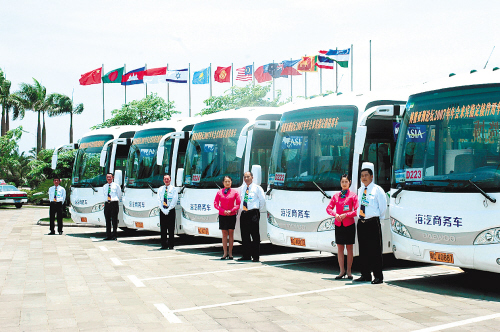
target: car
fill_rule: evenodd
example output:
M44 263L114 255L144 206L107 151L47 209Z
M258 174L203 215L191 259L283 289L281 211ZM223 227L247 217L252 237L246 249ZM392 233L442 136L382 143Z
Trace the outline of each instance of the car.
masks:
M7 205L15 205L16 208L21 208L23 204L27 203L28 199L27 198L27 193L19 190L14 186L6 183L2 180L0 180L0 204Z

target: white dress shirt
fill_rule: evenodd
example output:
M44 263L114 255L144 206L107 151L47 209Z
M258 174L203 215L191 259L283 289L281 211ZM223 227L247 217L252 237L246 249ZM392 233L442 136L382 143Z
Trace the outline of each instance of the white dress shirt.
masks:
M169 210L175 209L178 199L178 194L177 189L174 185L169 185L167 188L167 192L168 196L167 197L168 207L165 207L163 203L164 203L164 196L166 188L165 184L159 188L158 193L158 205L161 211L166 215L171 211Z
M387 208L387 203L386 194L383 189L372 181L367 188L367 192L365 202L362 198L365 187L363 184L358 190L358 198L359 206L357 212L359 217L360 208L361 209L361 204L365 205L365 219L376 217L383 219L385 216L385 212Z
M257 185L252 182L249 187L249 191L247 205L248 210L259 209L262 213L265 208L265 195L263 190L261 186ZM247 185L245 182L240 188L240 196L241 198L240 209L243 209L243 206Z
M111 201L121 201L122 194L121 189L119 185L113 182L112 182L110 186L107 182L103 187L103 194L105 198L105 202L109 201L108 200L108 187L111 186L111 190L110 194L111 198Z
M57 196L56 201L64 203L66 199L66 193L65 188L60 185L58 187L57 185ZM50 202L54 202L54 196L56 188L55 186L53 186L49 188L48 192L49 200Z

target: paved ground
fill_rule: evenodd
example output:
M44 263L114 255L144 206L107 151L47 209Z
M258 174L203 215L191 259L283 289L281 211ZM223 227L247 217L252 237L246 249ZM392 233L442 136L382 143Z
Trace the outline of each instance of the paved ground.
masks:
M157 234L144 232L122 237L116 242L98 241L104 235L102 229L83 227L65 227L63 236L47 236L48 227L35 224L40 218L48 216L48 210L33 208L12 209L0 208L0 331L166 331L416 331L500 331L500 277L490 275L471 276L451 267L417 264L386 259L385 283L381 285L362 284L332 280L338 271L335 257L329 254L280 248L264 243L262 263L243 263L219 260L222 246L216 241L201 238L181 238L175 251L158 251L159 238Z

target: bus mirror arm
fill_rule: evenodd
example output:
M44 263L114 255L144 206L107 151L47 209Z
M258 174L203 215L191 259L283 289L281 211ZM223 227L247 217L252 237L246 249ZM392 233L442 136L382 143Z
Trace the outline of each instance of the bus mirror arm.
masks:
M497 199L493 198L481 189L477 184L472 181L470 178L468 182L474 186L483 196L493 203L496 203L496 200Z
M333 198L330 195L326 194L326 192L322 189L320 187L315 181L312 181L314 185L318 188L323 195L325 197L329 199Z
M271 192L273 189L271 186L270 188L266 193L267 196L270 196Z
M157 194L157 190L156 192L153 187L148 183L148 186L154 194Z
M397 190L392 196L392 198L397 198L397 197L401 192L404 188L404 186L403 186Z
M180 196L182 194L185 188L185 186L182 186L182 187L178 193Z

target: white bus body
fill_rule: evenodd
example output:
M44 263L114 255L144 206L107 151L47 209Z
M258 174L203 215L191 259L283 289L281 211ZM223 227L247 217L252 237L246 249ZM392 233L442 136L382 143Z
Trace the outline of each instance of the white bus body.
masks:
M213 205L216 193L222 185L224 175L232 176L234 189L243 185L243 175L245 171L254 171L254 183L267 187L268 164L277 124L282 114L281 108L269 107L251 107L234 110L224 111L202 117L202 120L195 125L189 142L183 176L177 180L183 180L184 188L181 195L182 219L182 227L185 233L190 235L223 238L218 223L218 212ZM265 213L261 213L260 226L261 238L265 240L266 228L266 220ZM239 218L237 218L234 239L240 241L241 237L239 226Z
M132 145L129 151L125 176L125 185L123 201L124 211L124 221L127 228L160 231L158 202L157 197L158 188L163 185L163 176L167 173L171 175L172 184L175 185L177 169L183 167L186 150L190 131L199 118L174 118L167 121L159 121L145 125L135 133ZM175 230L176 234L183 233L180 224L180 203L178 202L176 209L176 225Z
M380 185L387 192L390 188L390 169L392 153L395 142L393 135L393 124L403 111L408 95L403 92L392 92L388 93L371 93L363 95L332 95L299 102L290 110L284 112L274 142L269 173L270 187L266 195L266 204L268 212L267 235L271 243L282 246L297 247L337 253L334 230L334 218L325 212L332 195L340 191L340 178L342 174L349 174L352 180L350 190L356 193L359 186L359 171L363 162L373 163L374 171L374 182ZM381 222L384 254L391 251L388 212ZM358 255L358 248L355 244L354 253Z
M425 84L409 98L406 112L399 132L393 168L394 172L390 203L390 209L393 250L396 258L430 263L451 265L500 273L500 130L500 71L482 71L469 74L452 76L442 81Z

